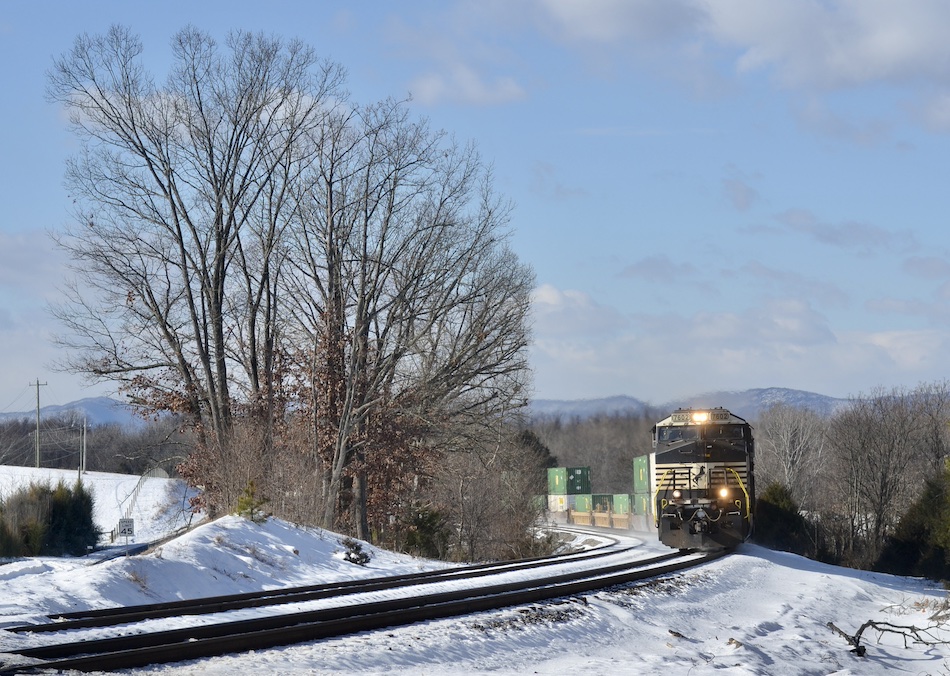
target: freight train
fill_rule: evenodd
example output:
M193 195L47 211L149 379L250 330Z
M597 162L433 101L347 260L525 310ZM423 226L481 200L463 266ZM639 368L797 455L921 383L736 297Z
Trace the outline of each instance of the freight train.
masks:
M631 495L591 495L590 468L553 468L548 471L549 493L546 508L553 519L577 524L641 530L656 528L661 542L677 549L713 550L733 548L752 534L755 498L754 481L754 443L751 424L723 408L706 409L678 409L655 425L652 431L653 453L634 458L634 489Z
M674 548L704 550L732 548L749 538L752 532L755 495L754 486L754 443L751 426L743 419L722 408L708 409L678 409L653 427L653 452L650 456L654 525L658 528L660 541Z

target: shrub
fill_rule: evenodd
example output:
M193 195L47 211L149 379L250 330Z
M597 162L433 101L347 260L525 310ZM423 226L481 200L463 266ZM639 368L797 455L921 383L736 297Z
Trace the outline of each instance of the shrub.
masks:
M777 482L771 482L756 501L754 541L764 546L809 556L813 548L808 537L807 524L790 492L787 487Z
M48 526L44 541L43 549L46 554L59 555L69 554L78 556L86 553L87 549L95 546L98 539L98 531L93 519L93 498L80 481L71 490L61 481L52 492L51 496Z
M239 516L259 524L266 522L268 518L268 514L264 511L264 507L269 500L257 497L257 490L254 480L249 480L238 500L235 513Z
M366 565L371 559L370 554L362 550L362 544L358 541L351 538L344 538L341 542L345 549L344 556L344 560L360 565Z
M444 557L447 550L450 537L444 517L436 510L422 507L413 513L410 525L406 535L405 548L408 553L429 558L438 559Z
M49 484L34 484L11 495L0 507L2 526L0 530L0 554L7 556L45 556L84 555L89 547L95 546L99 535L93 519L93 498L79 481L72 490L61 481L54 490Z
M888 538L880 556L874 566L875 570L901 575L921 576L937 580L950 580L950 544L947 540L950 532L950 494L948 476L926 481L920 497L901 518L893 535Z

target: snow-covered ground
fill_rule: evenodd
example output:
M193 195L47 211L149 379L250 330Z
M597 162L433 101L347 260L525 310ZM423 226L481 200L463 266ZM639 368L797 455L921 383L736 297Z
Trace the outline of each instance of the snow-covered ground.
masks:
M865 630L866 657L853 656L846 641L827 626L830 621L851 635L867 620L924 628L948 596L934 583L833 567L747 544L735 554L683 575L552 602L202 661L142 668L134 673L216 674L253 673L284 674L382 673L459 675L473 672L503 674L788 674L940 674L950 672L950 645L906 645L901 636ZM39 620L42 615L78 608L132 604L418 571L445 565L365 547L373 556L365 568L345 561L339 535L316 529L300 529L274 519L260 525L235 517L226 517L197 528L144 554L91 565L86 559L42 559L19 561L0 567L0 652L38 638L2 631L2 627ZM136 519L166 512L168 491L142 489ZM104 476L94 493L119 497L138 479L114 476L112 489ZM646 551L664 551L650 533L628 535ZM935 630L930 638L950 641L950 631Z

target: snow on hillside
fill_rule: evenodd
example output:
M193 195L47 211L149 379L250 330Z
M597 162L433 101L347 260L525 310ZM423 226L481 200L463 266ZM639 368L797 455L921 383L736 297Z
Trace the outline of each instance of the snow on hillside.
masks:
M906 645L901 636L865 631L866 658L855 657L846 641L828 628L829 621L852 634L868 619L922 627L946 599L946 592L931 582L837 568L746 544L738 552L686 574L551 602L213 659L138 669L133 673L206 674L260 673L277 674L434 674L452 676L474 673L515 674L555 674L574 673L730 675L817 674L852 675L950 673L950 645ZM141 603L419 571L446 565L366 547L373 557L367 567L345 562L340 536L320 529L301 529L275 519L259 525L233 515L202 525L141 555L124 557L92 565L85 559L30 559L0 567L0 653L45 638L2 631L13 624L40 621L44 614L71 609ZM96 495L126 496L130 479L112 475L97 482ZM628 533L626 539L647 551L666 551L652 533ZM938 628L931 636L936 640L950 640L950 632ZM163 510L143 508L140 519ZM159 496L160 490L141 493Z
M71 488L79 478L94 498L94 521L103 533L107 534L117 527L120 518L128 517L134 520L135 535L128 542L149 542L171 534L195 520L190 511L187 499L193 494L181 480L155 477L144 478L137 476L99 472L86 472L81 475L75 470L62 470L13 466L0 466L0 498L10 495L17 490L28 486L32 483L55 485L61 480Z

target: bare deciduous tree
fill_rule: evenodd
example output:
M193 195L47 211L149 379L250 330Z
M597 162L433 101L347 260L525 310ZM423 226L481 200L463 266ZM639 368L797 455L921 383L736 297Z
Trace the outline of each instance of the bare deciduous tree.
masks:
M933 431L931 427L937 413L926 415L928 402L937 401L920 388L915 390L879 388L866 397L853 398L849 408L834 417L829 428L829 445L833 455L830 475L834 483L829 495L838 497L839 504L834 505L830 499L827 504L848 521L848 527L844 534L843 553L848 564L867 567L877 559L888 535L893 529L904 510L912 504L915 490L921 485L912 479L919 475L922 464L931 464L930 456L936 452L931 446Z
M291 215L286 193L309 159L308 135L322 121L327 100L337 93L343 72L337 65L320 63L308 47L240 32L229 35L225 52L207 35L189 27L173 38L174 68L165 85L157 86L140 63L142 44L126 28L114 27L103 37L78 37L72 50L56 61L49 75L49 97L65 106L83 149L67 166L67 182L76 206L76 223L57 238L73 259L84 288L72 286L71 301L55 310L68 329L62 340L73 356L69 366L89 375L122 383L152 407L185 411L200 420L220 445L229 433L235 384L246 398L256 398L268 386L276 328L274 313L278 263L274 255L278 235Z
M78 279L68 302L55 310L67 329L62 341L72 356L68 366L93 377L117 381L151 409L185 412L196 421L204 449L182 468L227 510L251 481L276 501L320 510L310 520L336 527L351 508L358 536L368 537L367 505L382 505L380 486L402 486L379 472L398 471L408 480L423 472L425 449L448 428L461 424L498 428L526 399L529 294L534 275L507 247L509 204L495 194L491 175L472 145L462 145L410 117L405 103L389 100L363 107L350 102L342 90L342 68L321 61L303 44L232 32L223 50L206 34L188 27L174 38L174 69L163 86L156 86L141 65L141 43L125 29L116 27L102 37L81 37L50 73L50 97L67 108L83 149L66 170L79 218L57 239L75 261ZM299 492L267 481L289 467L300 470ZM306 433L286 419L292 415L308 421ZM298 498L319 483L318 499ZM237 428L235 416L251 421ZM306 457L293 456L306 444Z
M544 459L528 446L523 445L511 429L489 434L481 427L464 433L465 441L456 452L448 453L435 470L433 494L439 511L448 523L451 536L449 546L453 558L470 561L491 558L520 558L546 553L550 543L536 537L534 530L543 507L533 499L544 491Z
M320 153L300 197L300 223L296 230L294 290L284 294L289 313L298 319L300 344L311 346L316 452L325 460L324 524L332 524L340 507L340 494L348 468L367 462L374 416L390 409L413 426L438 427L467 414L498 425L506 412L525 403L526 321L533 275L506 247L506 229L510 208L493 194L490 175L471 146L460 147L422 122L411 121L404 103L387 101L373 106L338 111L324 127ZM365 476L358 472L352 477L357 505L365 502ZM366 528L365 515L358 511L357 534L362 536Z
M756 467L757 481L763 486L773 479L785 485L802 510L814 508L812 501L823 475L826 420L817 413L808 409L780 404L776 404L762 413L756 427Z
M918 435L921 481L935 476L944 471L946 461L950 454L950 391L950 381L937 382L920 384L914 391L915 404L919 411L918 425L919 431Z

